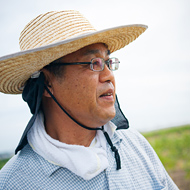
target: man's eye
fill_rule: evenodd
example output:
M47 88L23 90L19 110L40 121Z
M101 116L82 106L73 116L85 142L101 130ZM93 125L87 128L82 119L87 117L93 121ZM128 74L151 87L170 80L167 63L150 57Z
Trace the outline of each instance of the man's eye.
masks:
M97 66L101 65L101 62L99 61L95 61L93 64Z

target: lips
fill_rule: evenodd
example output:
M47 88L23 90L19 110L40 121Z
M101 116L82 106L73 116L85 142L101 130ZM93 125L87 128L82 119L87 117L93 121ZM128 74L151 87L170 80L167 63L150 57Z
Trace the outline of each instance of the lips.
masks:
M109 96L113 95L113 93L112 93L108 92L110 93L105 93L100 96L100 97Z
M113 96L114 92L114 90L112 89L111 89L107 90L107 91L102 93L100 96L101 97L108 97Z

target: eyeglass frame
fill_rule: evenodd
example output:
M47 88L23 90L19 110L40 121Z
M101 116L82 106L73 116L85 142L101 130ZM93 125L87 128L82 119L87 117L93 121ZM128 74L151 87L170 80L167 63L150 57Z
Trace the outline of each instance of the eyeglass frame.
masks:
M105 67L105 63L111 71L119 70L117 69L113 70L112 68L111 70L110 63L109 61L112 59L116 59L118 60L118 64L117 62L118 66L120 62L118 58L113 57L108 59L109 60L106 60L102 58L97 57L90 60L92 61L89 62L81 62L65 63L59 61L61 60L56 60L50 63L49 66L58 66L71 65L75 65L88 64L90 65L90 69L93 71L98 72L103 71ZM103 62L102 69L100 70L95 70L93 69L93 65L92 60L93 60L95 59L101 59Z

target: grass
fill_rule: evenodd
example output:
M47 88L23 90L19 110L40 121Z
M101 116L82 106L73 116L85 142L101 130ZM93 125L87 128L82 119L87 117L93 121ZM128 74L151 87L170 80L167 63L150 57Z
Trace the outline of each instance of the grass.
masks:
M160 159L165 167L167 171L172 171L182 170L186 172L186 176L189 180L190 178L190 125L184 125L186 126L175 127L156 131L145 133L143 134L152 146L158 155Z
M4 160L0 160L0 169L4 166L9 159L2 159Z

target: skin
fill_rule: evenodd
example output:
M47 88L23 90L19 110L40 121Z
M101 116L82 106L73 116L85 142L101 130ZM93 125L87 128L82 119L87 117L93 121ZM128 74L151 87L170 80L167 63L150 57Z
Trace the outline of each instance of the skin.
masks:
M70 65L66 66L65 65L63 77L55 77L50 72L45 69L41 70L44 72L49 89L61 105L71 116L84 125L89 127L96 128L105 124L115 116L115 109L114 105L115 99L115 79L112 71L110 71L106 64L103 71L95 72L91 70L89 65ZM45 127L48 134L53 138L65 143L78 145L89 146L96 134L96 131L87 130L78 125L65 114L45 90L43 97L42 102L45 119ZM109 52L106 46L101 43L100 43L87 46L73 53L67 55L62 58L61 62L90 62L92 58L99 57L106 60L109 59ZM112 94L108 96L107 92L112 92Z

